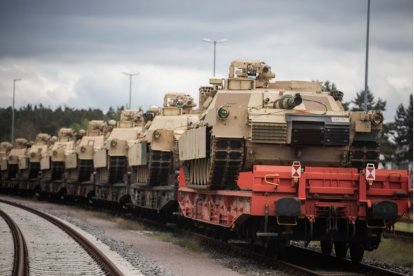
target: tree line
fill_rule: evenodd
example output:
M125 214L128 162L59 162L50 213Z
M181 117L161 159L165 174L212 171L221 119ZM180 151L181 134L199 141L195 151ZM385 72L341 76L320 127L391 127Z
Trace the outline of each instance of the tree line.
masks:
M15 109L15 138L21 137L30 140L34 140L37 134L42 132L53 135L57 135L59 129L63 127L69 127L77 131L81 129L86 129L89 120L118 120L120 113L124 108L123 106L115 108L110 107L106 113L99 109L77 109L65 106L54 109L46 107L41 104L37 105L29 105ZM12 115L12 110L11 106L6 108L0 108L0 141L9 141L10 139Z

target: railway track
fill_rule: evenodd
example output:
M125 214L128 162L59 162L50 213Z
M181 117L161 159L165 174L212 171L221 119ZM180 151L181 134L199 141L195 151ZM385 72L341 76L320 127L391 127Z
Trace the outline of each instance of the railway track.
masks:
M49 215L39 211L23 205L13 202L0 199L0 203L6 204L17 208L22 209L34 215L42 218L57 227L64 232L86 251L89 256L95 261L97 266L102 272L96 271L96 265L91 271L92 275L96 275L100 274L105 275L119 276L124 275L112 261L104 254L91 242L86 238L72 228L66 224L55 218ZM28 275L28 266L26 261L22 266L26 269L24 273L14 275ZM46 264L48 260L43 260L43 263ZM77 257L76 254L72 253L73 257ZM40 275L45 272L39 272L39 276ZM27 256L27 249L24 254ZM66 261L66 265L71 262ZM73 269L77 269L76 267L72 267ZM51 233L46 233L49 235ZM24 237L21 235L22 239Z
M13 244L9 247L13 247L13 263L10 265L2 263L2 267L6 267L5 270L7 270L8 266L11 268L11 275L15 276L28 275L29 264L28 257L28 251L27 247L26 242L20 229L14 220L6 213L0 209L0 215L9 227L12 238ZM7 251L7 245L1 249ZM3 271L2 269L1 273L8 273L8 271ZM3 240L7 243L7 238ZM3 251L2 254L6 254Z
M328 257L320 253L303 248L294 246L287 247L280 258L266 256L266 253L257 253L254 249L243 246L230 244L226 242L215 239L191 232L191 235L204 241L204 242L217 248L236 255L251 258L267 266L280 271L289 275L315 275L319 276L338 275L379 275L400 276L405 275L393 271L365 264L356 264L346 259L338 259L334 257Z
M379 275L400 276L405 275L400 273L371 265L363 264L357 264L347 259L340 259L330 256L326 256L321 253L310 250L302 247L293 246L288 248L282 259L288 262L293 262L298 265L312 271L317 275L323 276L332 275Z

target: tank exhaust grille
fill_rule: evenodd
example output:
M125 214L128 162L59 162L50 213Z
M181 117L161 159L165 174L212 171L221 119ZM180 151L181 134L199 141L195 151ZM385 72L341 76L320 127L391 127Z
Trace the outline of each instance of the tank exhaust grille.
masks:
M266 143L287 144L287 124L275 123L269 123L253 122L251 129L251 138L252 142L259 143Z
M325 127L325 145L330 146L336 146L349 145L350 141L350 125L330 125L326 124Z
M299 122L293 122L292 133L292 145L323 145L324 143L325 130L323 122L303 122L297 121Z

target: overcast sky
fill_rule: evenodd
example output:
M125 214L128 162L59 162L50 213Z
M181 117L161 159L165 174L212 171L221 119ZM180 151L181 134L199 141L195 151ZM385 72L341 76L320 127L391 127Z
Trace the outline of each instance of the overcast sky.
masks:
M0 0L0 107L11 106L13 78L23 78L17 83L16 106L39 103L54 108L63 105L81 108L96 107L106 110L110 106L120 106L128 103L129 79L121 72L140 72L133 80L132 108L140 106L145 109L152 104L161 105L163 94L169 92L186 92L197 98L199 85L207 85L213 70L213 46L200 40L205 37L213 39L227 38L228 42L217 46L217 76L225 77L231 60L243 58L263 60L269 64L279 80L331 80L344 92L346 101L352 99L356 92L364 88L365 39L367 2L363 0L282 0L228 1L160 0L156 1L60 0ZM413 87L413 0L371 0L371 16L369 70L369 87L376 96L387 100L386 119L393 120L397 105L408 100Z

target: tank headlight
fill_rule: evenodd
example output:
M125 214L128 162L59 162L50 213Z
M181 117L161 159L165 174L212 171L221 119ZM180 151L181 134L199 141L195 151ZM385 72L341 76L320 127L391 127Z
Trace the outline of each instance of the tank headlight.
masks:
M384 119L382 114L380 113L376 113L371 116L371 121L374 126L377 126L379 125L383 122L383 118Z
M217 112L217 114L220 119L224 119L228 118L228 117L230 113L230 111L224 107L220 107Z
M118 142L114 139L115 140L112 140L110 144L112 148L113 147L116 147L117 143Z
M160 132L156 130L157 131L154 131L153 135L155 139L159 139L161 135L161 133Z
M31 158L35 158L36 157L36 153L32 152L30 155Z
M81 146L80 150L82 153L86 152L86 147L85 146Z
M55 158L58 154L57 150L54 150L53 153L52 153Z

